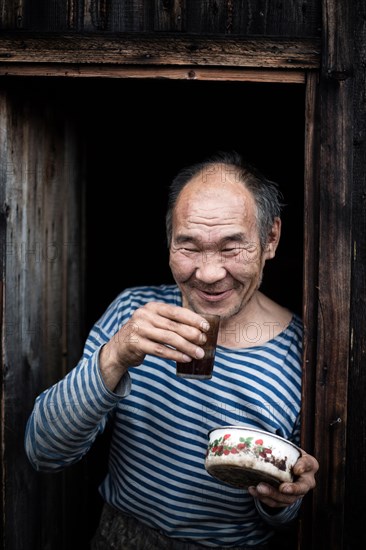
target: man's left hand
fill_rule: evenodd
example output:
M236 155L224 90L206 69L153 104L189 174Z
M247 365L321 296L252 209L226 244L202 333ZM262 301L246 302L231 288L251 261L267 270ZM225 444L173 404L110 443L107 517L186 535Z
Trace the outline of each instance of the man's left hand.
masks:
M279 508L289 506L299 499L303 498L309 491L315 488L316 484L315 475L319 468L319 464L316 458L302 451L302 455L295 464L293 469L294 479L294 483L287 482L283 483L277 488L263 482L259 483L256 487L252 486L248 489L249 493L254 497L259 499L264 504L272 508Z

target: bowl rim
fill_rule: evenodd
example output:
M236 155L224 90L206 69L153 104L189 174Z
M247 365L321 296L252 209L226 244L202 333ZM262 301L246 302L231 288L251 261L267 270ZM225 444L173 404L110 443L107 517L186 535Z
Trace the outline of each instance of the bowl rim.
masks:
M225 425L223 426L219 426L212 428L208 431L208 437L210 437L211 433L217 430L223 429L224 430L231 429L229 430L235 429L239 429L250 431L272 437L291 446L299 451L300 457L302 454L302 449L297 445L291 441L277 434L261 429L243 425Z

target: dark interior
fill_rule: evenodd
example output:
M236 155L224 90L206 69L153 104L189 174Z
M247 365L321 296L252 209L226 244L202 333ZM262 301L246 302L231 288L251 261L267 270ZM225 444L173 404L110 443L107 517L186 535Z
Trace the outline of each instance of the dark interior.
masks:
M179 169L219 149L236 149L272 179L279 183L284 199L282 239L276 257L266 264L262 290L276 300L301 314L302 294L304 131L304 89L302 85L156 80L99 80L85 83L91 91L84 95L80 105L87 152L87 322L90 327L118 292L127 286L173 282L170 274L165 235L165 210L168 184Z
M169 268L165 232L165 212L168 186L172 178L179 169L219 149L236 149L279 185L284 198L282 239L275 258L266 264L262 290L274 299L302 315L304 133L305 90L302 85L154 80L127 80L109 81L101 80L88 84L91 91L88 103L82 102L82 121L87 149L87 323L90 327L119 292L127 286L173 282ZM108 432L97 443L88 458L91 499L90 517L97 523L101 504L95 491L104 474L101 464L105 464ZM279 547L291 548L296 536L294 532L279 540Z

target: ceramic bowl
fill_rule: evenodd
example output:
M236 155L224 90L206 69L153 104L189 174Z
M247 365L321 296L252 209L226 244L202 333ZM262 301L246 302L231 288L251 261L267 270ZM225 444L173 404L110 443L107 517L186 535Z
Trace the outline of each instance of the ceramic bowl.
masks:
M276 487L283 482L293 482L293 466L301 455L301 450L293 443L279 436L266 431L238 425L216 427L208 432L208 444L205 462L205 468L210 475L230 485L241 488L247 488L260 482L268 483Z

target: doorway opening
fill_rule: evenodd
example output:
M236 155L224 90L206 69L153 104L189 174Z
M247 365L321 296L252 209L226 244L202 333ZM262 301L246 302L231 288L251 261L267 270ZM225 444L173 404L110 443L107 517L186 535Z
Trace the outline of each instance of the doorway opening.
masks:
M16 112L25 113L19 131L27 130L32 140L37 140L37 129L41 129L43 139L55 145L55 150L46 147L51 158L43 159L45 168L63 169L65 165L55 162L62 154L64 122L71 125L73 138L67 146L81 148L84 167L79 189L85 190L84 208L80 210L80 228L84 226L86 267L80 288L85 300L84 319L72 319L73 323L84 326L85 334L119 292L130 285L173 283L169 268L165 232L165 209L169 183L179 169L218 150L236 149L270 178L278 183L283 194L283 233L276 257L266 264L262 288L263 292L283 305L301 314L303 298L304 139L305 129L305 84L283 83L190 81L161 79L59 79L38 77L6 81ZM86 504L87 540L95 530L100 510L97 488L105 472L107 432L95 445L86 458ZM38 184L47 195L47 179L52 172L42 171ZM41 215L42 204L30 193L31 210ZM74 173L71 185L78 185L75 157L70 167ZM59 174L55 185L63 186L69 174ZM49 343L52 355L58 353ZM50 367L41 361L42 370ZM39 236L44 236L43 228L39 228ZM69 499L71 489L64 490ZM27 259L35 261L34 254Z
M94 81L88 102L83 101L81 125L84 131L87 164L86 207L87 260L86 269L86 301L87 321L90 328L120 291L128 286L173 283L169 267L165 231L165 214L168 185L178 170L218 150L236 149L268 177L278 183L283 195L282 238L275 258L266 264L262 286L262 291L281 304L302 315L303 249L305 85L234 82L171 81L141 80ZM97 487L104 474L100 468L104 448L102 442L89 457L92 472L96 472L94 482ZM91 85L82 81L81 89Z

